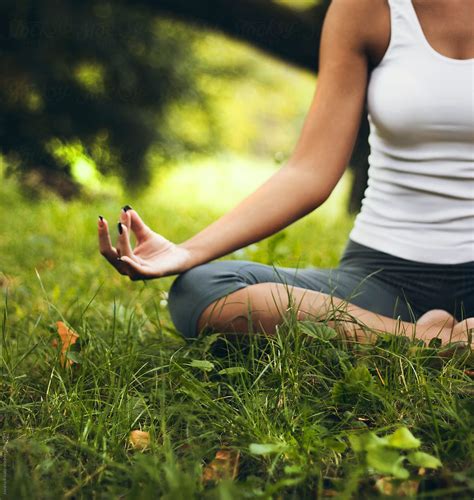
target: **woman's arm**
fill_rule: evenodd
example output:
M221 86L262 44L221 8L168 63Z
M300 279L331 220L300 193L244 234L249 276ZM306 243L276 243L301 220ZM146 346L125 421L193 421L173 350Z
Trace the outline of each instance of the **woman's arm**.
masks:
M364 107L368 75L368 20L373 0L334 0L329 8L323 27L320 51L320 70L316 92L295 150L287 164L255 191L222 217L183 243L175 245L145 226L135 211L122 212L120 231L117 248L112 247L107 222L102 218L98 225L101 252L117 270L133 279L153 278L179 273L222 256L273 234L306 215L319 206L327 199L344 172L354 145ZM135 232L138 243L134 250L130 247L129 229Z
M297 145L288 163L246 199L211 225L180 245L192 254L191 267L222 256L273 234L304 216L319 206L327 199L342 175L350 158L360 123L366 93L368 69L365 27L367 22L365 2L338 0L331 4L324 23L320 51L320 68L317 89Z

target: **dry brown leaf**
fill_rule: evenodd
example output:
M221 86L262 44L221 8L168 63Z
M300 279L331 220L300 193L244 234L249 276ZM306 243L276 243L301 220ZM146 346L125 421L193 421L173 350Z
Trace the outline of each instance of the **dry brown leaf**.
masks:
M240 455L240 450L222 449L217 451L215 457L204 469L202 477L204 482L217 482L224 479L235 479L237 475L238 471Z
M334 497L338 496L339 494L340 493L335 490L329 489L324 489L322 493L323 498Z
M11 289L15 287L20 281L19 277L14 277L6 275L7 274L0 273L0 288L3 289Z
M70 347L76 343L79 338L79 336L75 331L70 328L62 321L58 321L56 324L59 337L61 350L60 355L60 363L62 367L68 367L72 366L75 362L67 357L67 353ZM56 339L52 341L53 347L58 347L58 342Z
M382 477L376 482L375 486L378 491L383 495L395 497L413 497L417 494L419 486L420 481L416 480L412 480L398 481L391 478L386 477Z
M138 430L134 430L130 432L129 438L129 442L132 448L143 451L149 447L150 443L150 436L149 432L145 431Z

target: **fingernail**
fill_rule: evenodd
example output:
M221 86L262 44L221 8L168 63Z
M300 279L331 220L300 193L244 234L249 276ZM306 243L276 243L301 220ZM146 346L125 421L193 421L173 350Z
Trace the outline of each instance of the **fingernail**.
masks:
M102 223L103 221L103 216L99 215L99 219Z
M120 236L123 232L122 224L119 222L117 226L118 228L118 229Z
M126 212L130 210L132 210L132 207L129 205L124 205L126 206L122 207L122 209L125 213Z

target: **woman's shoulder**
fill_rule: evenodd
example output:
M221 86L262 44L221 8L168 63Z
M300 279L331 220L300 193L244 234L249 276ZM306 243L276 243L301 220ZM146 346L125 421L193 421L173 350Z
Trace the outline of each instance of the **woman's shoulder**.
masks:
M376 66L382 58L388 46L390 39L390 8L388 0L333 0L328 11L328 16L331 15L331 23L343 27L347 37L350 37L355 45L366 54L369 61L372 66Z

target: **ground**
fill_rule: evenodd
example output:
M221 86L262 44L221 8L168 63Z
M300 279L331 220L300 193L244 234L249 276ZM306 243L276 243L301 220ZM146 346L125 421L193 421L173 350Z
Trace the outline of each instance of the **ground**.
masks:
M96 249L95 224L99 212L111 219L124 202L134 204L155 228L174 241L180 241L210 222L222 209L169 201L172 194L137 196L132 200L94 195L68 204L50 196L22 196L13 182L2 181L0 189L0 282L3 298L1 324L2 338L1 424L2 428L2 495L6 498L259 498L370 498L389 493L394 497L417 492L422 497L471 498L474 494L473 468L473 389L468 352L443 360L435 346L425 348L403 337L382 336L375 346L352 346L333 338L331 329L297 322L291 314L274 339L250 337L236 344L214 335L187 343L175 332L166 308L166 293L173 278L134 284L115 273L101 258ZM269 240L229 256L288 265L335 266L353 221L331 205ZM58 337L58 321L77 332L79 339L62 359ZM145 445L131 445L130 431L145 431ZM421 467L414 458L412 448L429 454ZM394 446L394 437L377 441L396 432L405 437Z

